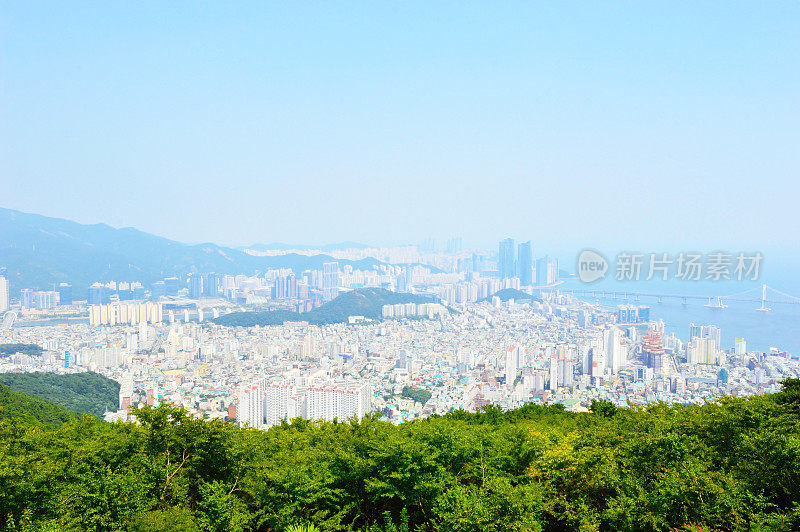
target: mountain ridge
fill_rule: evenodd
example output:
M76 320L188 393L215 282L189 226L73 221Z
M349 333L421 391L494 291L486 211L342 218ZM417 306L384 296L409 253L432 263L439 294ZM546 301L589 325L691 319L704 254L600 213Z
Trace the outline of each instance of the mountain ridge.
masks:
M321 269L323 262L336 262L362 269L369 269L384 263L372 258L355 261L337 259L324 254L310 256L291 254L269 257L257 257L235 248L210 243L186 244L141 231L132 227L116 228L104 223L88 224L0 207L0 267L6 267L12 293L17 294L21 288L51 289L60 282L73 283L76 298L82 297L89 285L95 282L122 281L138 281L148 286L154 282L170 276L182 277L195 272L214 272L222 274L251 274L271 268L287 268L299 273L307 269Z

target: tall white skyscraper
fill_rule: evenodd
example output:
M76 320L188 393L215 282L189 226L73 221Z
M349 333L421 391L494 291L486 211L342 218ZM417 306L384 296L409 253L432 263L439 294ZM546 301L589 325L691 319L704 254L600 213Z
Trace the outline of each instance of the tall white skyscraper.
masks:
M556 391L559 385L558 374L558 355L554 352L550 352L549 379L549 387L551 391Z
M0 312L6 312L9 308L9 285L8 280L4 277L0 276Z
M264 396L262 383L256 383L240 389L238 394L239 400L237 411L237 419L240 425L256 428L260 428L264 423Z
M687 346L687 361L691 364L718 364L718 355L717 353L718 347L714 339L706 337L706 338L694 336Z
M517 377L520 363L520 351L519 347L513 346L508 347L506 353L505 370L506 386L512 387Z
M744 338L735 338L735 354L740 356L747 353L746 342Z
M323 296L326 301L331 300L338 296L340 279L339 276L339 266L338 262L327 262L323 264L323 276L322 280Z
M622 331L616 327L612 327L604 331L604 348L606 356L606 367L609 368L612 374L617 374L619 370L627 364L627 351L625 347L622 343Z

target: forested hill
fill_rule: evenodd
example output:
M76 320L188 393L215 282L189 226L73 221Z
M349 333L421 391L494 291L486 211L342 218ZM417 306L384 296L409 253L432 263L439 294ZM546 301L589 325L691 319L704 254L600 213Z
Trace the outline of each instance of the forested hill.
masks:
M138 423L103 423L87 416L52 430L22 419L0 419L0 528L18 530L244 531L283 532L305 524L304 530L384 532L437 531L682 531L721 530L791 531L800 529L800 381L790 380L781 393L750 398L726 398L696 406L655 404L643 409L621 409L608 402L593 403L591 414L570 413L557 406L530 405L507 412L492 407L480 415L462 412L396 425L373 418L339 423L297 421L265 431L242 429L224 421L190 417L185 411L164 406L137 411Z
M55 429L68 421L76 419L78 415L47 400L12 390L0 383L0 420L9 420L33 427L47 426ZM0 457L6 457L5 452L0 447ZM0 473L0 480L3 474Z
M18 343L2 343L0 346L0 357L10 356L18 353L20 354L32 356L40 356L44 351L38 344Z
M541 297L532 295L517 289L511 288L505 288L507 289L502 289L489 296L482 299L478 302L486 301L491 302L494 297L498 297L501 301L505 302L511 299L518 301L542 301Z
M349 316L363 316L370 319L380 319L383 305L405 303L424 303L435 302L431 297L405 293L394 292L381 288L362 288L344 293L332 300L311 311L301 313L285 311L245 312L236 312L221 316L213 320L216 324L231 326L277 325L289 321L307 321L312 324L319 325L337 323L346 323Z
M120 385L115 381L99 374L92 372L69 374L58 374L46 372L32 372L30 373L0 373L0 383L15 391L47 400L56 405L75 412L95 415L101 418L106 411L114 411L118 410Z

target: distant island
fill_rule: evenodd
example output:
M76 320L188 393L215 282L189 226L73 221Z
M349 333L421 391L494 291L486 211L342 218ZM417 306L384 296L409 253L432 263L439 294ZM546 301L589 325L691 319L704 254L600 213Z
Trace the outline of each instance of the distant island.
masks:
M220 325L249 327L253 326L280 325L287 321L306 321L310 324L317 325L322 325L347 322L350 316L361 316L373 320L380 320L383 306L404 303L429 303L436 302L432 297L415 294L400 293L381 288L361 288L340 295L331 301L311 311L301 313L281 310L257 312L236 312L221 316L211 321Z

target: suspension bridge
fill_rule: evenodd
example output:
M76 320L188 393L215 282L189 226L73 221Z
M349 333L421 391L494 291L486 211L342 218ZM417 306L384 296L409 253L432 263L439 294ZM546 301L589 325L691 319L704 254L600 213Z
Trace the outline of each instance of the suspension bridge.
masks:
M761 304L755 310L762 312L769 312L774 304L785 305L800 305L800 298L763 284L761 287L754 287L738 293L720 296L713 296L694 294L666 293L659 293L632 291L619 291L599 289L561 289L560 292L578 296L602 299L610 299L625 302L637 302L654 299L659 303L665 300L678 300L685 304L692 300L706 301L704 306L721 310L727 308L727 302L752 302Z

